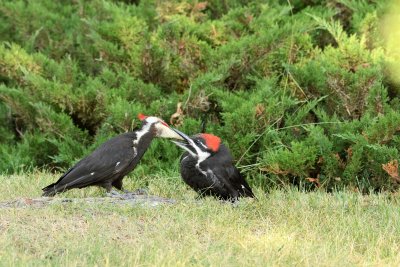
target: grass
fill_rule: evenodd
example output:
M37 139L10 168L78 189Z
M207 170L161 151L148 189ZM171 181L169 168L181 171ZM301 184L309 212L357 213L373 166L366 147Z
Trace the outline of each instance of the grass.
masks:
M365 196L351 192L341 192L330 194L320 192L304 193L294 189L272 191L266 195L256 188L257 201L245 200L234 206L210 198L194 201L195 194L184 186L178 176L164 175L148 177L130 177L126 179L127 187L132 189L146 185L152 194L178 199L178 203L174 205L163 205L158 207L66 204L40 208L0 209L0 265L5 266L162 266L353 266L398 266L400 262L400 201L397 195L382 194ZM57 179L54 175L39 172L25 175L1 176L0 200L7 200L22 197L37 197L40 193L40 188ZM73 190L61 196L82 197L103 194L98 188Z

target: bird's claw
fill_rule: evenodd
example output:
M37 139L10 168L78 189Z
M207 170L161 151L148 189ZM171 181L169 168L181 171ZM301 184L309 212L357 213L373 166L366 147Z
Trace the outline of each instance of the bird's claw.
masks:
M124 198L123 195L114 190L112 190L106 193L107 198L108 197L115 198Z
M112 190L106 193L107 197L125 199L132 199L136 197L134 196L141 195L148 195L148 191L146 189L140 188L142 189L138 189L132 192L131 192L127 190L123 190L122 189L123 193L120 193L114 190Z
M124 190L126 189L121 190L125 193L123 194L134 195L148 195L148 190L144 188L139 188L132 192L133 191Z
M144 188L138 188L140 189L136 189L133 193L132 191L132 194L137 195L148 195L148 190Z
M122 194L123 198L126 199L132 199L139 195L143 195L147 196L148 194L147 190L145 189L138 189L132 192L125 190L123 190L124 194Z

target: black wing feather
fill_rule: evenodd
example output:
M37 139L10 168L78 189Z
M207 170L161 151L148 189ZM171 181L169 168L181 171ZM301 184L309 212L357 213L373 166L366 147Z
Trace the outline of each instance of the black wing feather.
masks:
M204 164L200 164L205 171L208 167L219 181L223 183L225 187L230 193L230 198L235 198L238 196L251 197L255 197L250 187L247 182L236 167L233 164L233 159L228 149L225 145L221 144L219 151L216 154L204 161Z
M43 195L47 196L51 196L61 191L64 191L73 188L81 188L90 185L98 184L112 178L117 175L124 175L133 169L139 160L135 157L136 154L133 148L127 150L126 147L132 147L132 142L134 133L126 133L113 138L104 143L91 154L80 161L73 167L60 177L58 181L42 189L44 191ZM115 163L119 162L118 165Z
M227 173L227 176L231 184L232 184L234 188L240 192L240 195L250 197L255 197L253 192L249 185L237 168L233 165L231 165L225 169Z

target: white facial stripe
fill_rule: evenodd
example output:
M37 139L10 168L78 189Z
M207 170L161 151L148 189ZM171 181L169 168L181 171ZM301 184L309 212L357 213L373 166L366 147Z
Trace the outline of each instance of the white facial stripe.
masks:
M198 156L194 153L189 149L185 146L179 143L180 142L174 142L173 140L174 143L183 149L189 152L191 155L192 156L196 158Z
M156 117L148 117L144 120L150 124L156 123L156 122L160 121L160 119Z
M194 155L194 156L198 158L198 163L196 164L199 164L210 156L210 153L202 151L194 142L192 139L189 139L187 140L190 144L196 151L196 154L198 155ZM185 150L188 150L193 156L193 153L187 149Z
M205 145L204 145L200 140L199 142L207 151L208 147Z
M189 141L192 145L196 151L198 159L198 164L205 160L206 159L210 156L210 153L202 151L198 146L196 146L192 140L189 140Z
M198 156L198 162L197 160L196 166L199 171L203 173L203 175L207 176L207 172L203 171L200 167L200 163L205 160L210 156L210 153L201 151L199 148L195 146L194 149L195 147L197 154L198 152L197 158Z
M200 163L205 160L210 156L210 153L202 151L201 150L196 148L196 150L198 154L198 163Z
M150 126L151 128L151 123L146 123L142 129L138 131L136 131L136 138L137 139L133 140L133 144L136 145L138 144L142 136L146 134L148 131L149 133ZM155 117L151 117L149 118L153 118Z

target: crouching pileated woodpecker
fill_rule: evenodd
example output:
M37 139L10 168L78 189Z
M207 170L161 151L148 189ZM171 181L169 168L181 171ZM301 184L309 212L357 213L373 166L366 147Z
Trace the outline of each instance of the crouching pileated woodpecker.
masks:
M211 195L221 199L235 201L240 197L254 197L252 190L238 170L233 164L233 159L227 147L221 143L221 139L211 134L204 133L196 135L191 138L178 130L172 128L185 140L181 141L175 140L171 142L186 150L181 159L180 168L181 175L186 184L196 191L202 196L207 195Z
M149 117L139 114L138 117L143 123L141 128L132 132L122 134L111 139L104 143L91 154L81 160L60 177L58 181L42 189L43 191L43 196L53 196L58 193L66 191L75 188L81 188L95 185L105 188L109 193L113 186L119 190L122 190L122 179L135 168L146 151L154 137L183 139L175 132L163 121L156 117Z

